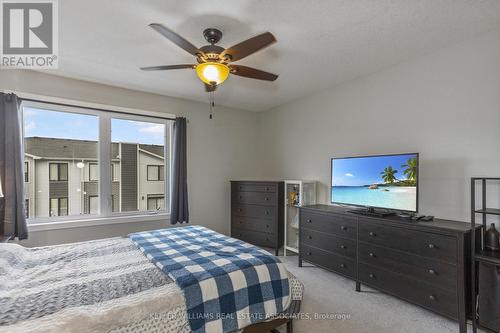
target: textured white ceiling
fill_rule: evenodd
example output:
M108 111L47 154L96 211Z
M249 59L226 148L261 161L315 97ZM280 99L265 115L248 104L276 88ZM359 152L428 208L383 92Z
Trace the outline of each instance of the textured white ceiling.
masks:
M279 42L237 63L281 74L276 82L267 82L232 76L216 92L217 104L243 109L262 111L351 79L368 74L410 58L471 37L477 34L500 26L500 0L249 0L227 1L187 0L178 1L164 0L137 1L129 0L59 0L60 34L60 69L50 72L59 75L199 101L207 101L207 95L193 70L146 72L138 70L142 66L191 63L194 58L146 26L153 22L161 23L176 31L197 46L206 45L201 32L208 27L220 28L224 35L219 45L227 47L262 32L271 31Z

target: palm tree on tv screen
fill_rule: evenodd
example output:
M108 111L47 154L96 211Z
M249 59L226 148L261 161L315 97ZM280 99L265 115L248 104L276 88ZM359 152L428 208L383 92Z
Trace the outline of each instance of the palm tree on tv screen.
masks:
M382 178L383 179L385 183L393 184L396 179L395 175L398 171L392 168L392 166L388 166L381 172Z
M404 163L403 165L401 166L405 168L404 173L407 177L408 180L415 181L417 176L417 160L414 156L413 158L409 158L405 165Z

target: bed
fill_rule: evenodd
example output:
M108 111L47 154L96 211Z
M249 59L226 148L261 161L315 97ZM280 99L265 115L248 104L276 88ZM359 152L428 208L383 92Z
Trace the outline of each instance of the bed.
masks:
M284 268L277 258L263 250L241 241L220 234L201 226L189 226L132 234L127 237L113 238L79 243L33 248L26 248L16 244L0 244L0 332L16 333L47 332L108 332L112 333L139 332L177 332L181 333L198 332L210 333L215 332L267 332L287 323L287 330L291 333L293 316L299 312L303 288L302 284ZM214 306L224 309L213 318L197 318L198 313L214 313ZM241 291L249 295L260 293L259 300L242 300ZM233 291L221 293L221 285L232 285ZM196 302L196 293L203 294L203 298ZM257 272L253 278L258 280L251 282L250 272ZM214 295L214 282L218 293ZM232 310L236 315L230 317Z

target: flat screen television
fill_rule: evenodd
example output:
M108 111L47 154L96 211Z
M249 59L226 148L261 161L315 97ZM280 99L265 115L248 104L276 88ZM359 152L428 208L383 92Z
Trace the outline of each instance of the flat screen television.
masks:
M371 208L379 208L397 211L418 212L418 180L419 158L418 153L407 153L405 154L383 155L336 158L331 158L331 203L336 204L341 204Z

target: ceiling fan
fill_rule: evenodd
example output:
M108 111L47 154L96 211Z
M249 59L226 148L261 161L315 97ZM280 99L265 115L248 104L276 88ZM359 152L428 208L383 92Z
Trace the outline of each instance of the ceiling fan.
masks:
M245 66L232 64L234 62L240 60L276 42L275 37L269 32L264 33L246 40L226 49L220 46L216 45L222 38L222 32L214 28L208 28L203 31L203 35L209 44L198 48L188 41L173 31L161 24L155 23L148 25L172 42L192 55L196 57L197 64L188 64L142 67L141 70L148 71L182 69L195 69L198 76L205 85L205 91L210 92L215 91L217 86L226 80L229 74L255 79L269 81L273 81L277 79L278 75L253 68Z

